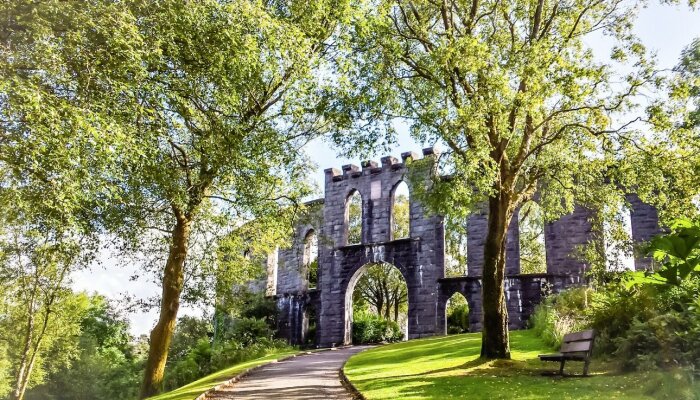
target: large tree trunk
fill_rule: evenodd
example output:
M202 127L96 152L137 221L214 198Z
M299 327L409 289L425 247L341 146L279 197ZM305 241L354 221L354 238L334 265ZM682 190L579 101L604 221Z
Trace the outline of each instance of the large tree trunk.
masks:
M508 315L504 292L505 263L507 231L511 216L509 196L501 191L489 199L488 229L484 251L483 282L482 287L483 317L482 345L481 356L489 359L498 358L510 359L508 323Z
M162 280L162 296L159 320L150 335L150 342L149 353L140 398L144 399L158 393L162 388L163 377L169 348L176 323L177 315L180 303L180 295L183 287L184 269L190 232L190 221L181 214L176 212L177 222L173 230L172 241Z

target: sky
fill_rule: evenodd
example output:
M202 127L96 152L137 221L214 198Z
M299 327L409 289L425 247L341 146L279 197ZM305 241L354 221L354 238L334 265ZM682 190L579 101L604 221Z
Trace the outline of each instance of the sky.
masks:
M656 52L658 64L662 68L671 68L677 64L682 49L695 38L700 37L700 11L691 11L682 6L661 5L653 1L650 6L641 12L635 26L636 33L649 50ZM127 295L138 298L145 298L160 294L160 290L156 284L144 278L133 281L129 278L135 273L132 267L117 267L113 255L106 253L101 254L102 266L77 273L73 276L74 282L74 289L100 293L112 299L120 299ZM321 197L324 178L323 169L331 167L339 168L348 163L359 165L361 160L344 157L323 140L319 139L307 144L306 152L317 165L312 178L316 183ZM376 154L371 159L379 160L382 156L391 155L399 159L402 152L411 151L420 153L421 149L432 145L428 143L418 143L410 137L406 125L397 125L398 135L397 143L389 154ZM148 333L157 320L158 310L152 310L148 312L138 312L130 313L131 333L136 336ZM599 59L604 60L608 58L610 46L599 37L591 37L585 43L592 48ZM180 315L202 315L203 309L182 306Z

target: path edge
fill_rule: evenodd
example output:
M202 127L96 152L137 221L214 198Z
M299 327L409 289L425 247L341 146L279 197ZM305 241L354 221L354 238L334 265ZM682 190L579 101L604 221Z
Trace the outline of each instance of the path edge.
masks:
M230 387L237 383L251 373L263 367L276 363L292 359L296 357L318 352L337 350L348 346L341 346L343 347L328 348L309 350L301 351L297 353L276 359L244 370L240 372L233 377L226 381L208 389L204 392L197 396L194 400L207 400L211 394L219 390ZM341 378L341 384L343 381Z
M307 354L305 353L299 352L301 353L294 354L276 359L270 361L244 370L240 372L233 377L226 381L208 389L193 400L205 400L214 392L231 386L238 382L243 378L252 372L260 368L271 364L288 360L296 357L301 354Z
M370 346L365 349L359 352L354 354L345 361L339 371L339 375L341 383L345 388L350 393L354 400L366 400L366 398L357 388L350 380L345 373L345 368L348 361L353 357L376 346Z

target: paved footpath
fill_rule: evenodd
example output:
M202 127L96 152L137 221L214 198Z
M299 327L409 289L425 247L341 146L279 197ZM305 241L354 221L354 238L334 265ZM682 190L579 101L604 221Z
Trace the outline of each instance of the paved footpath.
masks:
M285 400L292 399L304 400L308 399L341 400L352 399L351 395L340 382L339 371L347 359L352 355L367 348L367 346L356 346L337 350L323 351L299 356L283 361L266 365L252 372L232 386L212 393L206 398L220 400L267 399Z

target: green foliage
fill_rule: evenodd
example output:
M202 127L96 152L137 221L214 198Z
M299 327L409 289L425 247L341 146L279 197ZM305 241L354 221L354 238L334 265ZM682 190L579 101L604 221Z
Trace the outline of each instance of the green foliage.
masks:
M540 337L546 344L552 348L558 348L561 344L564 335L584 329L590 324L585 313L589 303L592 290L584 287L571 289L554 295L548 296L541 304L537 306L531 318L529 323L532 328L534 333Z
M686 281L680 287L668 288L661 285L649 284L633 285L629 288L612 289L597 293L591 312L592 326L600 330L603 334L600 344L602 350L610 351L622 362L622 366L629 369L647 369L655 367L667 368L680 366L698 369L700 356L697 345L700 341L700 313L698 309L698 299L700 295L700 279L694 278Z
M186 356L171 364L166 371L164 382L166 390L171 390L184 385L216 371L237 364L265 356L265 355L292 350L284 341L271 339L265 332L262 336L254 336L267 328L263 321L253 319L254 323L243 323L232 338L212 343L207 339L200 339L194 347L190 348Z
M464 297L456 294L452 296L448 302L446 312L447 334L457 334L469 332L469 307Z
M230 338L240 343L244 346L250 345L259 340L264 339L271 340L274 333L265 320L254 318L244 318L235 319Z
M520 266L522 274L542 273L546 273L546 256L544 230L545 222L543 211L539 205L533 201L528 201L520 208L519 215L519 234L520 256Z
M698 371L700 333L700 279L694 277L686 279L678 286L668 286L635 279L633 273L617 274L622 278L599 287L595 290L584 288L573 289L549 296L536 310L531 319L532 330L553 348L559 346L562 336L567 333L593 327L597 332L595 351L598 355L615 358L621 368L628 370L650 370L680 367Z
M277 311L274 301L260 293L250 292L244 288L236 292L237 302L218 306L214 330L208 318L181 317L177 326L169 353L174 357L169 357L164 381L166 390L171 390L184 385L218 370L270 354L290 350L289 346L284 341L273 339L275 322Z
M201 318L189 316L183 316L179 318L171 343L168 358L168 365L171 365L186 357L191 349L195 348L200 342L209 340L213 330L211 322L208 318Z
M380 316L365 313L355 314L352 325L352 336L353 344L372 344L386 342L394 342L403 340L404 335L399 326L395 321L385 319Z
M668 284L673 285L679 285L692 274L697 277L700 276L700 225L685 219L678 219L671 226L672 233L655 237L650 244L650 252L654 259L662 264L662 269L655 273Z
M48 202L60 216L64 200L68 211L85 214L89 231L103 230L114 236L118 248L172 290L163 292L162 307L175 310L178 302L213 302L218 281L246 278L248 264L228 263L218 257L217 240L231 231L245 230L248 220L267 227L248 237L270 244L260 236L282 237L301 198L309 194L308 163L300 149L307 142L325 132L332 122L322 115L328 101L321 74L328 52L327 42L349 10L346 0L273 2L208 0L204 1L42 2L21 1L1 3L0 12L5 19L0 60L0 119L3 143L0 162L10 160L9 170L21 180L35 173L43 184L32 188L35 196L42 196L41 187L66 186L70 191L51 190ZM166 360L158 345L168 340L177 314L162 313L152 337L152 360ZM157 391L161 361L148 363L144 393ZM73 202L73 196L82 200L84 192L91 201Z
M392 224L391 228L392 232L392 238L397 239L409 237L410 231L410 206L409 197L405 194L395 194L394 200L392 206L392 214L391 218ZM401 185L406 185L405 183L401 183Z
M309 288L316 288L318 284L318 270L319 264L318 259L317 259L313 261L307 266L308 270L308 280Z
M347 209L347 223L348 235L347 244L358 244L362 242L362 219L363 215L362 204L362 199L359 192L354 192L348 200Z
M251 291L244 287L240 287L233 290L229 289L229 296L225 296L225 301L220 301L215 314L216 322L214 336L214 340L225 339L231 339L231 332L235 329L235 325L239 319L253 319L264 321L267 325L269 330L275 329L278 310L274 299L270 297L265 296L265 294Z
M405 280L401 272L395 267L388 263L379 263L366 266L356 284L352 294L353 298L353 304L358 306L358 310L365 311L382 317L397 322L406 317L408 305L408 291Z
M679 64L676 68L683 80L685 94L694 108L688 114L685 124L690 127L700 127L700 38L696 38L683 50Z
M67 364L53 370L45 379L45 383L28 391L26 396L27 400L38 399L61 400L84 400L100 398L119 399L136 399L138 384L144 360L135 355L128 331L129 323L105 298L96 295L89 298L89 305L80 323L80 333L77 341L74 358Z
M395 140L395 120L407 123L416 141L443 144L449 148L439 159L439 171L451 174L449 180L434 179L424 203L442 214L463 218L481 207L484 200L497 193L508 193L512 211L540 192L539 202L550 219L571 211L575 202L621 201L624 192L602 184L605 178L615 174L611 167L620 163L622 152L633 151L632 143L646 143L642 134L624 123L639 109L631 99L642 90L658 86L654 62L632 30L640 4L605 1L594 4L569 4L564 13L557 3L483 1L465 5L457 1L438 3L427 0L404 3L389 0L360 2L358 15L342 36L343 49L336 68L338 74L337 113L347 115L344 127L333 138L351 154L365 154ZM604 34L614 48L613 55L603 62L582 40L598 26L607 26Z

